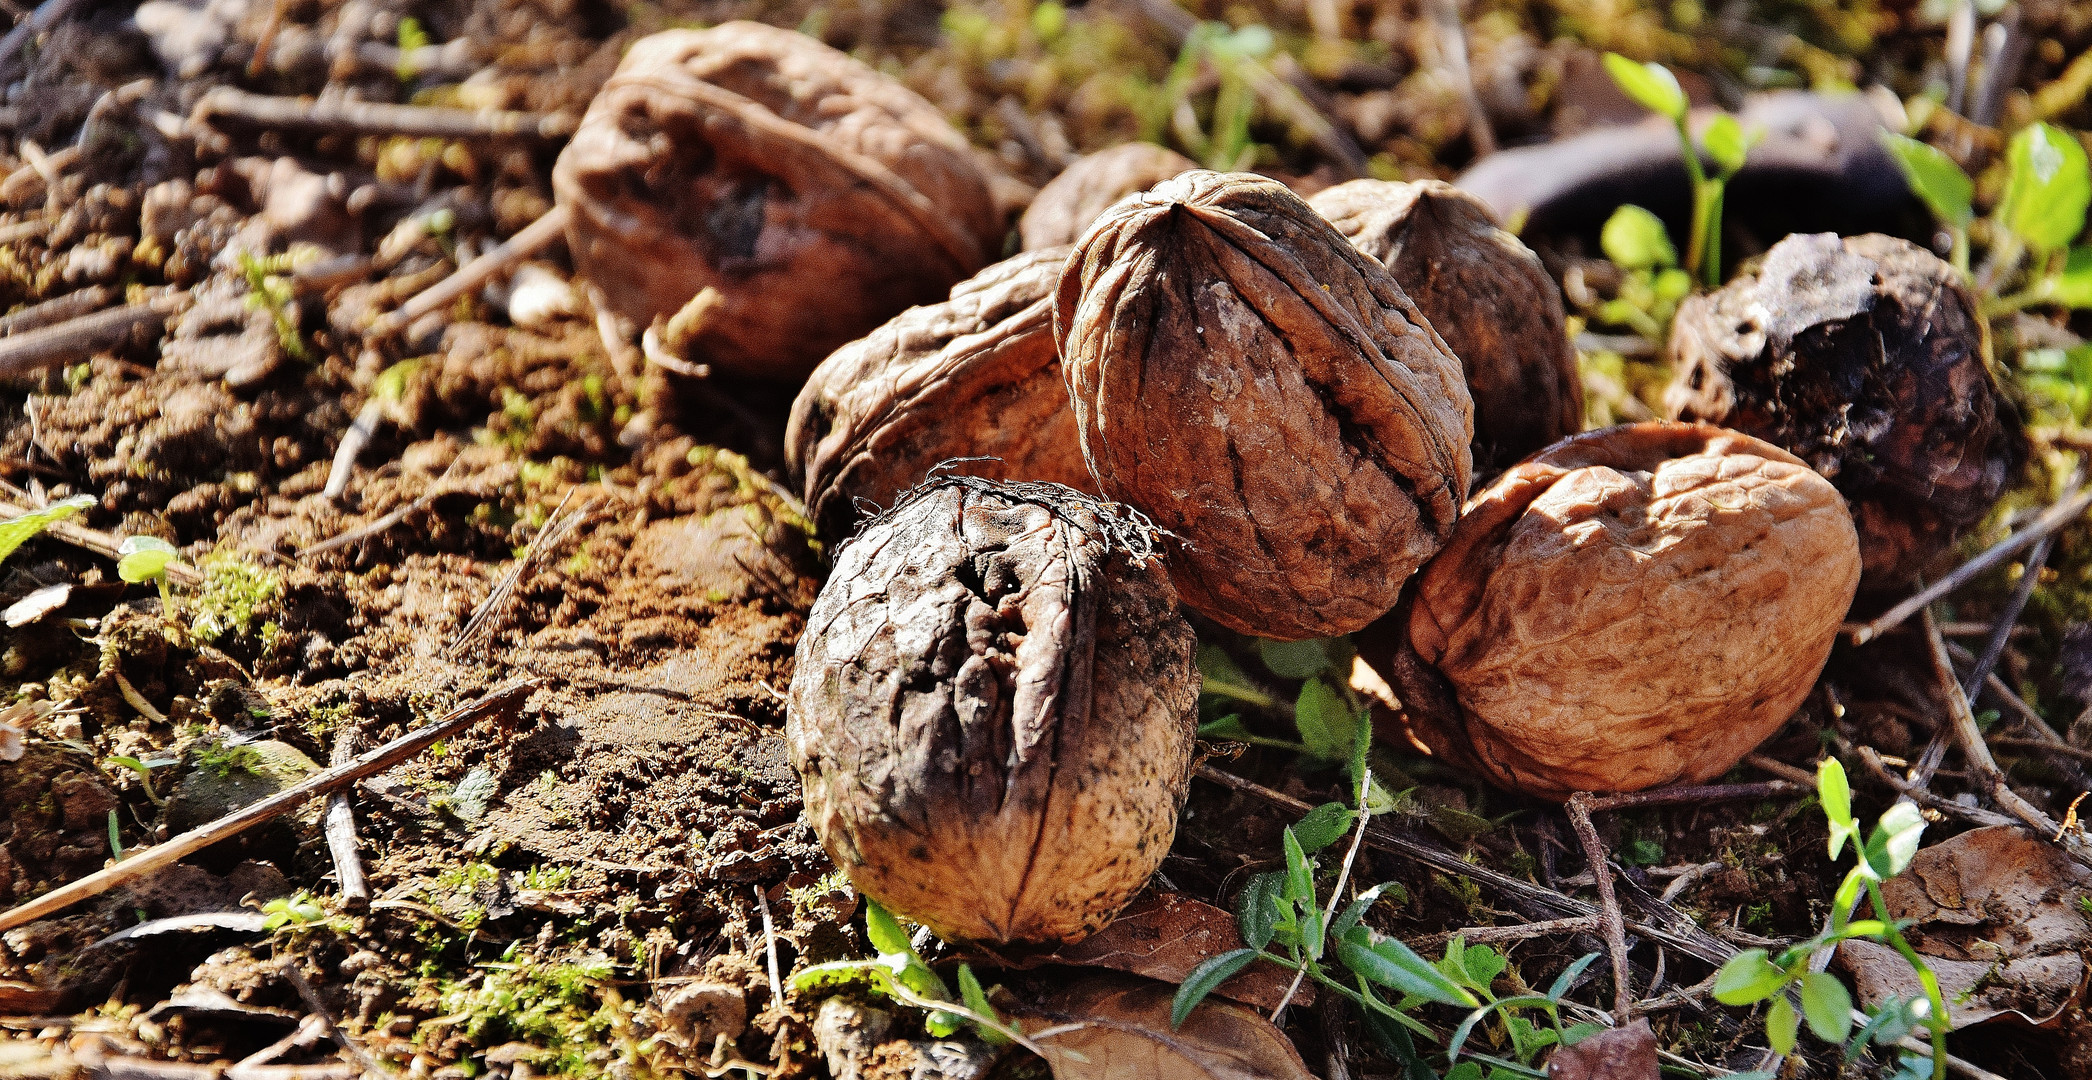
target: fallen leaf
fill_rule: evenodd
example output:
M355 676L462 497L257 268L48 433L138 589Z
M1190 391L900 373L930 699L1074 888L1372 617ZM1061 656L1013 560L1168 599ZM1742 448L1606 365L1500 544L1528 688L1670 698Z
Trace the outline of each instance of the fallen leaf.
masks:
M1313 1080L1298 1053L1284 1034L1252 1009L1210 998L1195 1009L1180 1028L1171 1029L1170 1017L1174 986L1124 975L1094 975L1076 983L1031 1009L1014 1010L1060 1080Z
M38 621L66 605L72 592L72 586L68 582L39 588L0 612L0 618L9 628L18 628Z
M21 729L7 724L0 724L0 761L19 761L26 753L24 733Z
M1559 1048L1550 1058L1547 1068L1549 1080L1657 1080L1659 1073L1657 1048L1649 1020L1640 1019L1623 1027L1598 1032L1570 1046Z
M2092 921L2076 906L2079 898L2092 892L2092 873L2058 848L2018 827L1998 826L1969 831L1919 852L1907 870L1882 886L1892 916L1911 921L1905 936L1937 973L1956 1028L2008 1015L2037 1026L2051 1021L2077 998L2089 975L2082 953L2092 945ZM1838 966L1853 978L1860 1003L1872 1008L1891 996L1911 997L1921 992L1911 967L1888 946L1856 939L1839 945Z
M997 966L1020 970L1055 964L1116 970L1179 985L1197 966L1212 957L1244 947L1235 916L1221 908L1171 892L1149 892L1138 897L1106 927L1082 941L1042 953L987 957ZM1293 973L1268 963L1254 963L1213 991L1221 997L1269 1010L1281 1003ZM1313 1004L1312 987L1303 984L1292 999L1302 1005Z

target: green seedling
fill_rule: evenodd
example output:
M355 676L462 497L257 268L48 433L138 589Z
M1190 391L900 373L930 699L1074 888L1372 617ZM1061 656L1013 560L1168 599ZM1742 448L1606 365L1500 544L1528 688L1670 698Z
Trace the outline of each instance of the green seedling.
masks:
M95 504L96 498L88 495L78 495L51 504L43 508L0 521L0 561L3 561L24 543L57 522L64 520Z
M418 19L410 16L400 19L397 32L397 45L399 53L395 73L400 83L409 83L421 73L416 62L416 54L418 50L431 44L431 39Z
M310 895L302 891L290 897L279 897L268 901L261 907L264 918L263 929L269 933L287 927L297 929L323 923L327 916L325 909Z
M136 584L150 581L156 584L162 600L163 617L172 617L174 608L168 576L168 566L179 558L177 549L167 541L148 535L128 537L118 548L118 576L125 582Z
M921 959L900 921L874 900L865 896L866 934L877 955L877 959L838 961L815 965L792 977L791 988L796 992L847 985L860 985L896 1001L928 1010L924 1028L934 1037L945 1038L970 1025L981 1038L997 1045L1022 1039L1021 1032L1000 1017L970 969L962 963L957 972L962 994L956 999L943 979Z
M1644 208L1630 204L1619 207L1603 227L1600 239L1603 252L1623 272L1616 295L1591 309L1590 314L1601 322L1628 327L1643 337L1661 341L1680 302L1692 292L1692 277L1677 266L1677 255L1660 219Z
M138 775L144 792L149 800L156 806L165 806L165 798L155 792L152 781L152 770L178 763L176 759L155 759L145 760L130 756L112 755L104 759L111 764L130 770Z
M1774 955L1763 949L1747 949L1728 960L1717 974L1713 995L1719 1002L1737 1007L1770 1001L1766 1017L1768 1041L1782 1055L1793 1053L1803 1022L1820 1040L1845 1046L1846 1061L1853 1061L1869 1044L1890 1046L1920 1026L1930 1031L1933 1078L1945 1080L1947 1060L1946 1038L1952 1022L1935 973L1904 937L1888 909L1879 884L1907 868L1918 849L1925 821L1915 805L1905 800L1892 806L1864 838L1851 810L1851 795L1846 773L1836 758L1826 758L1818 769L1818 794L1830 826L1829 853L1835 861L1850 840L1857 860L1835 894L1828 922L1821 932ZM1912 968L1924 993L1920 999L1891 1001L1870 1013L1868 1022L1855 1031L1851 995L1832 974L1811 970L1811 960L1819 951L1856 938L1887 942ZM1876 918L1852 920L1863 892Z
M250 310L269 312L281 347L286 355L300 361L306 361L310 356L290 310L296 297L291 275L295 268L294 257L289 253L263 257L242 253L237 262L250 288L244 302Z
M2076 309L2092 308L2092 246L2072 244L2084 230L2088 205L2092 203L2092 174L2083 145L2073 133L2039 121L2017 132L2007 146L2005 188L1988 221L1991 245L1983 272L1971 275L1978 287L2000 286L2019 280L2021 288L1988 301L1986 311L1994 315L2039 305ZM1912 189L1952 238L1954 265L1970 275L1969 237L1975 220L1973 180L1946 154L1918 140L1895 134L1882 136Z
M1725 188L1744 165L1750 149L1763 135L1746 132L1734 117L1723 113L1709 123L1696 144L1688 125L1689 101L1672 72L1661 64L1639 63L1612 52L1603 57L1608 72L1620 89L1645 107L1671 120L1676 129L1692 191L1692 216L1684 267L1711 289L1721 284L1720 235ZM1702 160L1702 153L1715 165L1711 175Z

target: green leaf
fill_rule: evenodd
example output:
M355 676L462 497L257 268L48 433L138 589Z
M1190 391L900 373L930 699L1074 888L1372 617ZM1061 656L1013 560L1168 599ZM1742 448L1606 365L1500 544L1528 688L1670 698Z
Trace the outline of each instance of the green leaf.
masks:
M1766 1022L1768 1041L1773 1050L1782 1055L1791 1054L1796 1047L1800 1018L1793 1008L1788 998L1783 995L1775 998L1767 1013Z
M1849 992L1836 977L1826 972L1808 972L1800 977L1800 994L1803 1012L1811 1030L1818 1038L1833 1044L1841 1044L1850 1032L1852 1002Z
M1336 943L1336 957L1352 972L1376 984L1439 1003L1472 1008L1480 1004L1473 996L1400 941L1375 935L1362 927L1355 927Z
M1330 802L1314 808L1291 828L1304 854L1312 854L1343 838L1348 832L1356 820L1356 813L1340 803Z
M1997 218L2036 252L2048 252L2068 245L2083 229L2088 203L2092 203L2092 176L2083 147L2072 134L2039 121L2021 130L2012 140L2007 151L2009 174L2006 189L1997 211Z
M1900 801L1883 814L1866 845L1864 862L1879 879L1885 880L1899 873L1908 866L1918 849L1925 823L1921 813L1912 802Z
M1624 270L1642 270L1676 266L1677 254L1660 219L1644 208L1628 204L1618 208L1608 220L1601 231L1601 246L1607 257Z
M958 968L957 977L962 1003L965 1007L975 1013L1000 1023L1003 1019L989 1000L969 965L961 963ZM1010 1041L1007 1035L983 1025L975 1024L975 1032L983 1041L995 1046L1007 1045Z
M1749 1005L1777 994L1787 983L1787 973L1771 963L1765 950L1755 948L1739 952L1725 963L1717 974L1713 995L1721 1003L1734 1006Z
M1279 677L1289 679L1306 679L1322 673L1331 667L1331 657L1323 638L1288 642L1265 640L1259 642L1261 657L1268 668Z
M1288 901L1312 904L1316 901L1312 875L1313 869L1306 856L1305 851L1293 829L1289 827L1282 833L1282 845L1286 866L1283 898Z
M1272 939L1279 919L1281 905L1286 903L1282 896L1285 874L1272 872L1253 876L1238 898L1238 928L1246 944L1255 949L1263 949Z
M156 580L164 574L168 564L177 558L178 550L167 541L151 536L140 535L127 538L118 549L118 575L125 582L138 583Z
M1185 978L1173 1000L1171 1015L1172 1029L1180 1027L1193 1009L1216 988L1257 958L1257 949L1245 948L1216 955L1200 964Z
M1829 823L1829 857L1837 859L1848 838L1856 841L1858 837L1857 825L1852 816L1849 781L1841 762L1834 757L1826 757L1819 765L1817 784L1820 801Z
M94 505L96 501L92 495L78 495L51 504L43 508L0 522L0 562L4 560L22 544L51 525Z
M1742 169L1753 141L1734 117L1726 113L1716 117L1702 135L1702 145L1724 176L1733 174Z
M1329 930L1330 936L1340 938L1346 935L1391 886L1399 887L1398 883L1382 883L1371 888L1360 894L1342 911L1332 923Z
M1884 130L1882 136L1885 147L1896 160L1911 190L1943 224L1965 229L1973 220L1973 181L1949 155L1923 142Z
M915 954L908 934L895 917L876 900L866 897L865 906L868 940L877 952L886 956L902 956L914 958Z
M1600 954L1596 952L1586 954L1575 961L1558 976L1545 995L1549 1000L1559 1002L1571 987L1578 976L1599 958Z
M1325 761L1340 762L1349 758L1362 728L1361 719L1340 694L1321 678L1311 678L1304 683L1296 703L1296 722L1309 756Z
M1488 992L1494 981L1503 971L1507 965L1506 958L1484 944L1466 948L1462 963L1468 977L1468 986L1483 992Z
M1198 737L1210 740L1246 740L1255 738L1254 732L1249 731L1238 714L1228 714L1216 720L1199 725L1197 732Z
M1552 1007L1553 1003L1535 996L1520 996L1493 1001L1483 1005L1469 1014L1458 1027L1447 1049L1449 1060L1456 1059L1475 1026L1493 1012L1510 1008L1536 1005ZM1514 1026L1507 1023L1507 1029Z
M2078 246L2070 249L2063 268L2051 284L2049 294L2055 303L2061 306L2077 309L2092 308L2092 246Z
M1615 83L1630 97L1652 111L1675 120L1683 118L1687 112L1688 100L1674 75L1664 66L1653 63L1638 63L1616 53L1606 53L1603 63Z

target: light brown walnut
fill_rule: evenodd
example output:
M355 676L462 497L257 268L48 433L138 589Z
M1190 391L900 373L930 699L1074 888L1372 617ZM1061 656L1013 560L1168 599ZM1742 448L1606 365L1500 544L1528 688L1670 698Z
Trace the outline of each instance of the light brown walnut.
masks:
M785 380L800 379L826 355L912 304L931 303L992 260L1004 233L988 176L968 144L933 105L887 76L803 34L748 22L730 22L708 30L668 30L637 41L598 95L553 170L555 199L570 209L569 246L578 267L620 313L643 325L674 314L708 285L722 299L688 344L689 359L735 373Z
M1084 462L1052 331L1052 295L1068 248L1020 254L956 286L947 302L909 309L860 340L843 347L817 367L796 399L786 433L786 460L821 536L846 537L860 517L884 509L943 465L949 471L998 479L1048 481L1090 492L1095 487Z
M1139 509L1170 534L1170 572L1186 605L1232 628L1270 638L1300 639L1355 631L1391 609L1408 574L1436 551L1452 528L1470 479L1471 404L1457 361L1382 265L1357 249L1283 185L1257 176L1194 171L1120 204L1083 237L1061 277L1055 325L1083 450L1102 494Z
M1853 522L1835 488L1795 457L1758 439L1706 425L1654 422L1604 429L1568 439L1509 470L1472 500L1446 548L1423 570L1394 620L1395 656L1364 655L1388 673L1414 731L1434 752L1510 789L1557 800L1577 791L1623 791L1716 778L1781 726L1809 694L1857 588L1861 564Z
M785 732L804 785L806 815L836 863L862 893L951 941L1072 943L1102 926L1144 886L1169 849L1189 782L1198 688L1194 634L1181 615L1145 524L1063 486L945 477L926 485L843 546L798 646Z
M1081 157L1039 190L1020 220L1019 231L1024 249L1030 251L1073 244L1097 218L1122 199L1196 167L1190 159L1159 145L1138 142L1125 144Z
M1382 262L1460 360L1474 405L1474 456L1478 475L1493 473L1535 451L1582 430L1584 409L1581 378L1567 329L1560 289L1533 252L1498 224L1488 206L1474 196L1437 180L1403 183L1355 179L1312 195L1308 202L1363 252Z

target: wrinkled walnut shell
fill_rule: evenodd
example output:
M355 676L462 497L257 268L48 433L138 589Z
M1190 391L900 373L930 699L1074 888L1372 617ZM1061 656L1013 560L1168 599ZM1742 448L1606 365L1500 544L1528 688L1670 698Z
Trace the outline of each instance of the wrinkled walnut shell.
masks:
M1167 852L1188 787L1198 687L1192 634L1145 529L1065 487L948 477L927 484L844 546L799 643L786 734L805 787L805 811L835 862L862 892L947 939L1005 943L1072 942L1097 929L1140 890Z
M1669 347L1678 375L1665 394L1666 410L1676 418L1718 423L1783 446L1828 478L1849 502L1858 527L1868 589L1902 586L1985 515L2003 491L2022 453L2009 411L1988 371L1977 302L1951 266L1911 243L1876 234L1847 238L1817 234L1789 236L1769 250L1759 268L1712 294L1690 298L1677 311Z
M708 285L723 299L690 343L691 360L736 373L779 379L801 378L826 355L912 304L930 303L989 262L1003 234L987 178L968 145L931 103L866 65L805 35L753 23L734 21L706 31L667 30L636 42L594 101L553 171L555 199L571 211L567 242L578 267L619 312L643 326L674 313Z
M1576 791L1626 791L1717 777L1782 726L1813 687L1856 589L1861 566L1853 523L1836 489L1798 459L1758 439L1706 425L1654 422L1610 428L1571 438L1512 468L1472 500L1445 549L1422 572L1393 619L1394 656L1362 641L1362 654L1388 675L1414 731L1434 752L1506 788L1556 800Z
M947 302L910 309L864 338L843 347L817 367L795 402L786 435L786 460L821 536L846 537L862 512L888 506L948 461L955 472L998 479L1048 481L1086 490L1095 488L1084 462L1052 333L1052 297L1067 248L1023 254L992 267L954 288Z
M1451 529L1469 481L1470 402L1457 361L1382 265L1358 251L1285 186L1256 176L1194 171L1119 205L1082 239L1061 278L1055 324L1083 451L1103 495L1138 508L1171 534L1170 574L1187 606L1236 630L1277 639L1325 636L1357 630L1393 607L1404 579L1439 547Z
M1149 143L1129 143L1081 157L1039 190L1020 220L1019 231L1024 249L1030 251L1073 244L1097 218L1123 198L1197 167L1191 160L1166 148Z
M1364 253L1382 262L1460 361L1474 405L1473 454L1478 474L1495 471L1582 429L1584 407L1580 373L1568 335L1560 290L1535 254L1497 223L1486 203L1439 180L1409 183L1357 180L1327 188L1308 202Z

